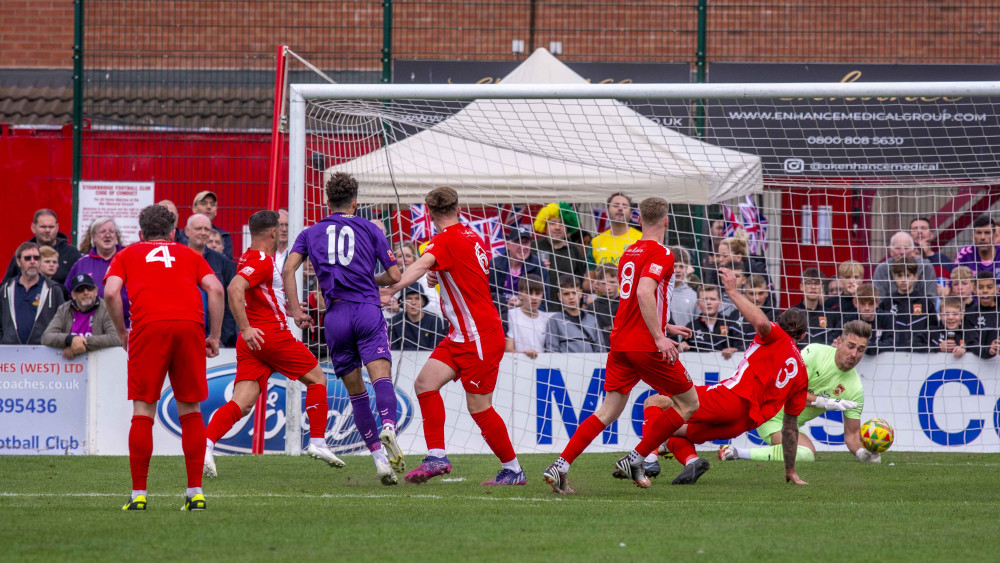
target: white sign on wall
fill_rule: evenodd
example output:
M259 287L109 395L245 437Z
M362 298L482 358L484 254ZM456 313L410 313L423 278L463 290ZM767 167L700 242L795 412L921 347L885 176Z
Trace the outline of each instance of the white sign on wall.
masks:
M93 221L101 216L113 218L122 234L122 246L139 241L138 217L141 210L154 203L154 182L122 182L80 181L79 186L79 210L77 220L78 230L83 237Z

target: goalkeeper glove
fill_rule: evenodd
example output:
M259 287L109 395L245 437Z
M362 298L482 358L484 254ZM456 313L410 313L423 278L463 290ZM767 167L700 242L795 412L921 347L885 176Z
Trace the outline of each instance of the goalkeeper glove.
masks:
M815 407L833 411L844 411L858 408L858 403L842 399L836 399L821 397L817 396L812 405Z
M857 450L856 455L859 462L880 463L881 459L880 454L876 453L873 453L866 449L862 447Z

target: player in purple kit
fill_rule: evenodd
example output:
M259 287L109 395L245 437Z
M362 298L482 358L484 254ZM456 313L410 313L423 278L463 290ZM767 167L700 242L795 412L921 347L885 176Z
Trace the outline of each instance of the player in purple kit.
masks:
M355 424L372 454L382 483L388 485L398 484L395 472L405 471L405 463L395 435L397 401L391 377L391 358L386 324L381 311L378 287L391 285L401 279L400 269L384 235L370 221L353 215L357 207L358 182L347 173L335 173L326 183L327 202L332 214L300 233L290 251L282 273L287 296L299 295L294 274L307 256L311 262L327 305L324 323L326 339L335 373L349 392ZM369 398L361 374L362 364L366 367L374 390L382 427L379 431L369 405ZM298 299L288 298L289 310L299 328L311 327L311 316L302 310ZM381 264L385 271L374 276L376 263Z

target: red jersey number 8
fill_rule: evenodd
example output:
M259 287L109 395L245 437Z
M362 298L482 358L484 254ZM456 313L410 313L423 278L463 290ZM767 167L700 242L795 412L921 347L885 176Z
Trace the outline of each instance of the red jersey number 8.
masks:
M632 292L634 283L635 271L635 263L630 261L624 264L621 269L620 279L620 299L628 299Z

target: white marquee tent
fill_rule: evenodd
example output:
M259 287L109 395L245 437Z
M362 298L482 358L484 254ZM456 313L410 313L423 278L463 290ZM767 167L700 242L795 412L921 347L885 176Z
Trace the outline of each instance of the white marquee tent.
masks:
M459 189L463 202L488 202L549 203L553 201L603 203L609 194L621 190L637 201L650 196L664 197L672 203L709 204L760 192L763 187L761 160L757 156L711 145L662 126L615 100L601 99L567 100L550 99L526 100L481 99L426 129L363 156L327 169L326 174L341 171L352 173L360 182L362 203L422 203L425 193L434 186L448 185ZM501 81L505 84L579 84L587 81L544 49L538 50ZM394 112L388 117L408 126L408 115Z

